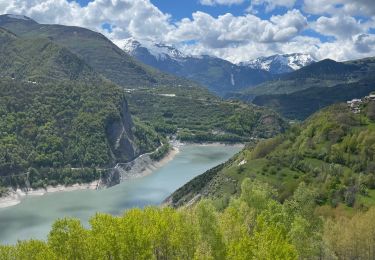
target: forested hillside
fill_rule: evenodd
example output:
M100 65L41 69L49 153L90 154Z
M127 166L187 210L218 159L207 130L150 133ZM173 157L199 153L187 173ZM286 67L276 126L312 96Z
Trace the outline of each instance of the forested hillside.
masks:
M174 135L182 141L195 142L217 141L224 142L244 142L259 138L268 138L284 131L289 127L286 121L277 114L270 110L251 105L247 105L239 102L230 102L224 101L211 94L207 91L200 88L172 87L160 87L155 89L131 90L126 94L129 101L130 112L135 116L146 122L150 122L160 134L169 135Z
M275 111L276 111L285 117L291 119L304 120L315 112L334 103L345 102L356 98L360 98L375 90L375 77L370 76L358 82L346 84L340 84L330 88L324 87L314 87L288 94L263 95L257 96L252 100L252 103L261 106L270 108Z
M0 28L0 77L11 77L18 80L26 80L34 82L66 81L70 80L94 82L99 82L104 79L95 73L92 68L67 49L60 46L46 38L21 38L4 29Z
M241 197L231 200L227 209L218 211L211 202L205 200L190 208L178 209L148 207L144 209L134 209L126 211L123 215L118 217L99 213L91 218L89 228L84 228L78 219L60 219L55 222L46 241L21 241L13 246L0 246L0 259L197 259L324 259L373 259L375 250L374 225L375 209L358 213L351 218L345 216L323 219L315 212L316 191L301 183L292 196L282 204L274 199L276 191L266 184L246 178L242 184Z
M2 95L0 99L1 115L3 119L0 125L0 154L0 186L18 188L26 185L33 188L44 187L48 185L67 184L92 181L119 162L128 162L143 153L155 150L160 144L160 136L175 135L181 140L197 142L208 141L243 142L253 138L273 136L287 128L285 121L274 112L238 103L224 102L193 83L157 72L135 62L126 54L102 35L83 28L54 25L41 25L28 18L21 19L3 14L0 18L0 24L8 29L0 28L0 88ZM152 157L159 160L168 150L167 144ZM133 121L130 113L140 118ZM120 88L109 80L122 84ZM128 108L127 97L130 101L130 112ZM175 93L172 98L168 93ZM1 194L7 191L3 188Z
M76 55L97 72L101 74L108 79L122 86L137 88L142 87L152 87L162 85L195 85L195 83L160 72L136 61L104 36L101 34L84 28L72 26L52 25L40 24L30 18L18 19L8 15L0 15L0 26L6 29L21 38L27 39L32 38L47 38L51 41L65 48Z
M130 117L126 100L120 88L112 83L90 84L81 82L61 83L57 82L48 84L25 82L9 79L1 79L0 84L0 115L2 119L0 123L0 160L1 186L10 186L25 185L25 175L17 175L29 172L30 187L42 187L49 184L70 184L78 182L86 182L98 178L100 174L97 169L110 167L117 162L125 162L131 160L139 154L156 149L160 143L158 136L152 129L139 123L134 125Z
M375 143L375 102L370 102L362 106L361 114L353 114L345 104L336 105L323 110L314 115L301 125L296 125L284 134L271 139L260 142L254 147L249 147L223 165L219 166L196 178L172 194L169 202L173 205L179 206L202 197L214 198L218 206L223 207L227 204L231 196L238 194L242 180L248 177L266 182L276 188L278 192L277 198L282 202L291 196L299 183L304 182L310 187L317 188L318 192L316 203L321 206L328 205L334 207L342 206L350 208L367 208L375 203L374 147Z

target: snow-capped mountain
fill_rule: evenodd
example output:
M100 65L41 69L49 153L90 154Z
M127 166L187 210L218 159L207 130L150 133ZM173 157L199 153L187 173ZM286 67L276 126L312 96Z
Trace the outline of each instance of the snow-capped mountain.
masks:
M272 78L270 73L261 69L253 68L245 66L240 66L219 58L206 55L196 56L188 55L171 46L149 42L141 43L132 38L124 41L123 50L138 60L146 64L165 72L190 79L198 82L212 91L224 96L228 92L238 91L244 88L254 86Z
M170 46L160 43L145 42L141 44L141 43L137 41L133 38L128 38L130 39L125 40L123 47L124 51L125 51L131 55L134 56L138 55L140 53L147 53L153 56L154 56L154 58L158 60L177 59L183 59L187 57L189 57L188 56L184 54L177 49L171 46Z
M293 54L279 54L267 57L261 57L254 60L239 63L240 66L247 66L256 69L262 69L267 71L273 74L279 74L286 73L294 71L311 64L315 62L311 55L307 54L295 53Z

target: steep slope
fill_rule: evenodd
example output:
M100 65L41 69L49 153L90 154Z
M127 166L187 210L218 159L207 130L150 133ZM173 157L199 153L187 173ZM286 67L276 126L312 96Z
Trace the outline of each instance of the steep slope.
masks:
M61 81L66 80L95 81L104 80L94 72L92 68L67 49L59 46L46 38L32 38L24 39L17 36L4 29L0 28L0 77L6 76L21 80L27 80L35 82L47 82L53 80L57 80Z
M227 162L199 176L175 192L168 200L172 205L179 206L202 197L208 197L215 198L220 205L225 205L232 194L238 194L242 180L247 177L269 183L278 190L278 198L282 201L291 195L301 181L316 189L319 194L317 201L320 205L328 204L335 206L342 204L352 207L366 207L375 201L374 149L375 141L375 101L370 101L361 105L361 114L353 114L345 104L334 105L315 114L300 126L296 126L284 134L268 140L263 141L254 146L248 147Z
M143 131L133 124L127 107L127 103L119 87L110 83L92 84L81 82L64 83L52 82L47 84L23 82L11 79L0 79L0 90L2 94L0 98L0 115L2 119L0 125L0 170L1 174L0 186L25 186L24 174L28 171L30 184L33 188L51 184L69 184L88 181L99 178L101 171L97 169L112 167L117 162L126 162L131 160L141 153L150 151L158 147L159 143L157 136L151 136L145 132L141 141L148 144L148 150L139 149L137 136L143 136L136 131ZM19 175L24 177L14 177Z
M308 54L295 53L293 54L279 54L267 57L261 57L254 60L239 63L240 66L246 66L255 69L260 69L265 70L273 74L280 74L292 72L296 70L300 69L315 62L315 60Z
M112 168L116 162L128 162L140 154L152 151L160 145L159 137L153 129L137 122L133 123L124 94L123 89L94 72L85 62L65 48L43 38L20 38L5 30L0 29L0 94L0 159L0 197L5 190L4 187L43 187L47 185L66 184L91 181L107 174L106 168Z
M73 26L53 25L39 24L29 18L10 15L0 15L0 26L23 38L48 38L52 41L66 48L78 56L96 71L112 81L122 86L134 87L138 87L164 85L176 85L180 84L189 85L194 84L189 81L177 78L160 72L137 62L100 33L97 33L87 29Z
M128 39L123 48L125 51L138 60L162 71L196 81L206 87L211 91L224 96L227 92L238 91L246 87L253 86L261 83L272 78L271 74L261 69L255 69L245 66L239 66L222 59L206 55L198 56L187 55L172 47L167 45L151 43L146 44L142 44L132 39Z

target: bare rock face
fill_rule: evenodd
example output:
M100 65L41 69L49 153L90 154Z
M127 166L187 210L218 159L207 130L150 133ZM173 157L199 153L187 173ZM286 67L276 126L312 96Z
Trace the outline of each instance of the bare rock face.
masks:
M139 153L137 148L134 142L134 136L132 131L133 123L128 107L127 100L123 99L120 116L120 118L112 121L107 127L107 135L111 148L115 163L122 162L128 162L134 159Z

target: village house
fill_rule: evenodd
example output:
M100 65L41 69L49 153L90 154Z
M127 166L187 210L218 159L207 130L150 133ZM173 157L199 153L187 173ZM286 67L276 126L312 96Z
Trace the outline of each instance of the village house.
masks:
M360 99L354 99L350 101L347 101L348 106L352 112L358 114L356 113L360 113L361 109L360 111L360 105L362 104L362 100Z

